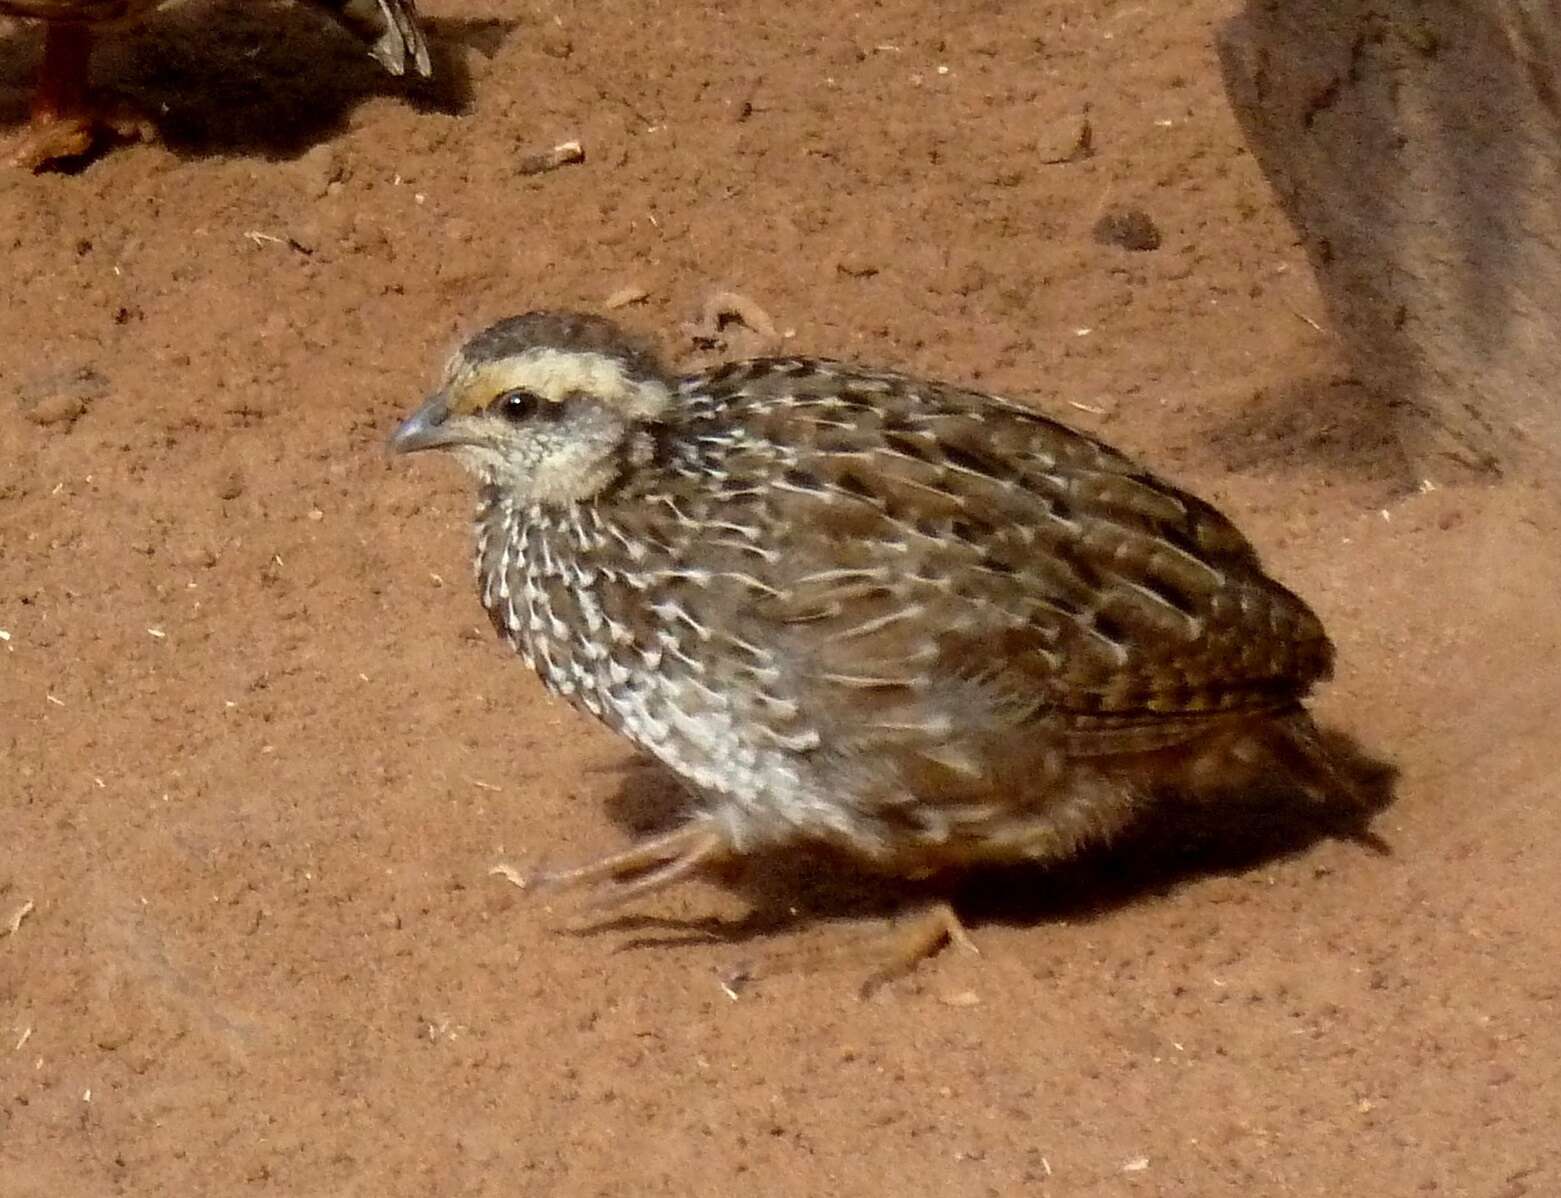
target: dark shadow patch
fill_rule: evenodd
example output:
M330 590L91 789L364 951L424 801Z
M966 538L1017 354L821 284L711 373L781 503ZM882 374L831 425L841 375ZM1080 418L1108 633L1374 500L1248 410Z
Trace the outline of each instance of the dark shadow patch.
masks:
M473 86L464 48L490 57L519 23L515 21L420 18L432 61L432 77L392 76L369 57L364 45L321 13L307 6L257 6L221 0L158 12L125 32L108 32L94 49L90 78L96 93L122 97L150 119L161 141L177 155L194 158L218 154L280 160L291 159L345 132L352 112L365 101L378 96L399 97L415 110L459 114L470 106ZM0 124L18 126L25 122L41 53L41 34L34 28L0 43L0 75L19 82L0 94ZM64 170L79 169L80 163L64 163Z
M16 21L12 26L8 35L0 38L0 129L18 128L28 120L30 99L35 83L42 52L41 28L37 23Z
M801 848L733 864L711 876L750 901L751 911L740 919L675 919L633 913L611 914L569 930L574 936L627 935L617 950L713 943L740 945L782 936L820 922L878 919L936 900L948 901L971 928L994 924L1026 927L1101 918L1130 905L1167 896L1184 885L1213 876L1243 874L1301 854L1323 840L1346 840L1379 855L1392 851L1370 828L1371 821L1394 802L1398 769L1368 753L1346 733L1323 732L1322 740L1353 794L1323 803L1284 783L1225 797L1189 801L1166 795L1114 841L1090 847L1072 859L1049 865L982 867L917 883L867 873L831 853ZM688 799L678 781L648 762L608 800L608 815L633 839L668 829L686 812Z
M1363 385L1351 378L1310 377L1261 391L1229 417L1205 431L1208 453L1220 465L1239 473L1279 469L1318 468L1338 476L1366 479L1393 479L1407 486L1413 480L1393 421L1383 419L1384 400L1372 396Z

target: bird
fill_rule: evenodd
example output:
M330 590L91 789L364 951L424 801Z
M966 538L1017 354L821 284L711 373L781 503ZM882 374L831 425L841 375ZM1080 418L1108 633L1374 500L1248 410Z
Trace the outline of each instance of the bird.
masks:
M131 140L153 138L155 129L149 119L122 101L107 103L88 94L88 67L95 29L130 24L162 6L168 0L0 0L0 15L44 24L44 49L27 129L5 150L10 166L36 170L52 162L86 154L106 131ZM433 73L426 39L419 25L415 0L309 0L310 4L366 43L370 54L391 75L400 77L410 68L425 79Z
M921 880L986 865L1059 862L1112 837L1169 794L1212 799L1279 775L1320 801L1345 786L1303 701L1332 671L1335 649L1311 607L1266 572L1252 544L1215 507L1162 479L1107 444L1016 401L899 372L817 357L771 356L672 374L648 342L593 314L541 310L497 321L454 352L430 395L390 436L392 452L449 451L477 478L474 567L480 599L498 635L558 694L659 760L685 783L689 801L675 826L594 861L525 879L539 888L576 888L609 907L730 861L811 848L841 856L868 875ZM956 916L940 907L914 951L964 936Z

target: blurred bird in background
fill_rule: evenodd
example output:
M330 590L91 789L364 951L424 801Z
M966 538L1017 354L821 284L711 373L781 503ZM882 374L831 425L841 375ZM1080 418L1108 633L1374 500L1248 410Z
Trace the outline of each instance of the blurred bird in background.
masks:
M123 101L93 97L88 89L88 65L96 30L133 22L161 6L166 0L0 0L0 15L45 23L44 48L27 130L2 151L10 165L36 170L52 162L87 154L105 133L133 140L153 138L156 133L149 119ZM432 73L427 44L418 22L415 0L309 0L309 6L326 14L365 43L371 56L391 75L401 76L410 68L424 78Z

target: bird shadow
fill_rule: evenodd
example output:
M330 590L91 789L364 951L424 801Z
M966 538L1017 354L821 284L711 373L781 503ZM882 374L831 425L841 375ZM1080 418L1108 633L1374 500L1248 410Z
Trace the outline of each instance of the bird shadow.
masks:
M421 18L432 61L432 77L391 76L368 56L364 46L315 10L304 6L257 6L230 0L168 9L121 33L106 33L93 55L93 86L126 100L151 120L160 141L181 158L227 155L286 161L345 132L354 109L372 98L397 96L417 111L457 114L469 109L473 92L468 52L491 58L520 22L509 19ZM41 53L41 32L35 27L0 41L0 79L19 81L0 91L0 127L25 122L31 87ZM92 155L59 164L66 173L78 171L92 160Z
M1225 413L1202 430L1203 444L1222 465L1236 472L1283 469L1317 469L1337 477L1390 480L1395 487L1411 488L1416 480L1392 423L1382 420L1380 406L1397 402L1371 396L1364 385L1353 377L1305 376L1263 389L1233 413Z
M1194 800L1161 795L1135 823L1109 843L1091 846L1072 859L1045 865L984 866L919 882L871 874L828 852L794 849L755 856L712 875L720 884L744 896L750 910L740 917L673 918L641 914L608 915L563 930L576 936L621 935L618 951L695 944L747 944L791 933L815 924L876 919L931 902L949 902L967 925L1031 926L1098 919L1134 904L1164 897L1181 887L1208 877L1239 875L1297 855L1324 840L1348 841L1380 856L1392 851L1370 828L1370 822L1396 800L1397 767L1368 753L1354 738L1338 731L1323 731L1323 742L1349 793L1322 801L1277 778L1260 788ZM608 816L632 838L646 836L675 824L687 805L681 785L654 762L625 762L623 783L607 802Z

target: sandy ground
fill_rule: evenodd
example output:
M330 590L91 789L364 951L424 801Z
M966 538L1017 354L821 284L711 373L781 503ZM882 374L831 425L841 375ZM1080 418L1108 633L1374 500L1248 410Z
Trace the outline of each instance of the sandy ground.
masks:
M891 0L864 6L428 0L442 85L410 95L304 10L193 3L105 43L95 73L160 114L165 145L121 148L72 173L0 176L0 1038L0 1192L10 1198L119 1194L1461 1195L1515 1198L1561 1193L1561 902L1556 872L1561 524L1554 493L1522 478L1474 488L1406 469L1381 410L1343 366L1300 254L1224 104L1211 38L1228 5ZM1341 650L1319 717L1400 774L1374 829L1386 852L1253 812L1197 827L1169 823L1067 869L972 880L964 902L983 954L948 953L862 1002L850 968L770 977L729 998L720 980L748 956L835 941L902 898L796 861L767 864L765 938L742 938L753 888L701 880L598 935L560 934L557 917L487 871L495 861L587 858L664 815L675 788L621 743L556 702L489 636L467 574L469 485L449 463L387 461L380 446L460 334L497 315L551 304L592 308L627 286L647 294L619 315L685 361L696 349L684 327L711 288L734 287L768 312L796 349L897 365L1011 392L1125 448L1232 512L1278 574L1318 607ZM19 122L39 39L17 26L0 36L0 122ZM1159 228L1159 248L1132 252L1091 236L1102 213L1136 206ZM528 178L519 160L576 137L587 162ZM1067 159L1087 119L1091 152ZM739 330L720 353L756 349Z

